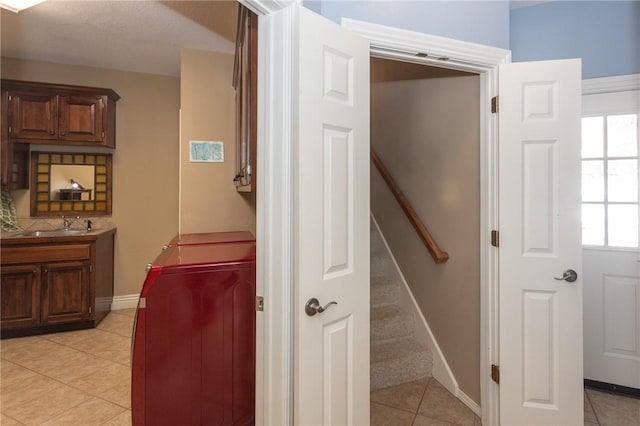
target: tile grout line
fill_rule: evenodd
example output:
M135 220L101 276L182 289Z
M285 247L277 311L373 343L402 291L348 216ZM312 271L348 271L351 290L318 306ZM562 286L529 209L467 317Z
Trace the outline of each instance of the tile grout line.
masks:
M3 412L1 414L6 417L7 417L12 420L19 424L19 425L23 425L25 424L19 421L13 417L8 415Z
M585 392L584 393L591 408L592 412L593 412L596 419L596 423L599 425L601 425L601 423L597 413L589 395L585 388Z
M380 405L381 406L393 409L402 411L408 413L412 413L412 411L405 408L400 408L396 406L385 404L386 403L376 402L370 401L370 404Z
M45 377L62 385L78 391L89 398L69 408L63 412L47 420L48 421L56 418L70 410L75 408L84 403L85 403L93 398L98 399L126 410L132 409L98 395L92 394L69 383L62 382L58 379L36 371L29 368L5 359L8 362L30 371L39 376ZM25 401L20 404L27 404L33 401L41 399L37 397L31 400ZM106 392L120 385L119 383L105 390ZM92 372L86 376L96 373ZM6 416L5 412L0 412ZM87 377L82 376L78 378ZM24 423L19 422L20 424Z
M432 377L429 377L426 383L419 402L417 407L412 421L412 425L414 424L417 418L419 412L427 390L430 383L431 383Z
M126 410L110 418L104 422L100 423L100 425L104 425L115 419L117 417L123 414L124 412L129 411L131 410L129 409Z
M100 395L95 395L70 383L66 383L56 378L35 370L20 363L1 357L6 362L24 369L38 376L46 378L61 385L77 391L88 399L86 399L47 420L50 421L63 415L92 399L100 400L114 406L123 410L104 422L105 423L127 411L131 412L131 408L110 400ZM33 340L39 340L48 342L64 348L70 349L79 353L85 354L99 360L103 360L111 363L115 365L119 365L130 369L130 365L115 361L86 351L78 348L71 343L63 343L50 339L44 336L28 336L36 338ZM100 329L96 327L95 329L87 329L86 331L98 329L109 334L130 339L131 335L124 335L111 330ZM121 382L103 391L102 394L121 385ZM76 379L81 379L96 373L98 369ZM26 401L22 404L28 404L40 398L34 398L33 400ZM23 423L10 416L6 416L22 425ZM115 314L128 318L132 318L129 315ZM91 338L89 336L84 339L80 339L77 343ZM3 411L2 415L7 415Z

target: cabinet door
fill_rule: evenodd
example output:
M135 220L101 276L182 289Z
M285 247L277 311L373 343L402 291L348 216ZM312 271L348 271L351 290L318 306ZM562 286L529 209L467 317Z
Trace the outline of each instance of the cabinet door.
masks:
M89 263L84 261L73 261L71 262L52 263L44 265L42 292L42 311L41 316L43 325L63 323L89 319L89 296L90 278Z
M9 102L11 106L11 117L9 121L9 135L14 141L19 139L32 140L47 140L56 139L58 134L57 119L57 96L53 94L36 94L25 92L9 92Z
M0 280L1 284L0 292L1 318L1 326L2 330L34 326L38 325L40 320L40 284L41 266L38 264L30 264L26 265L11 265L3 266Z
M101 144L104 138L104 116L105 101L104 97L99 96L61 95L59 99L59 139L67 141L90 142Z
M9 138L9 114L4 112L8 111L9 104L9 91L3 90L1 96L1 111L0 140L0 180L2 188L11 190L18 189L26 189L29 187L28 171L29 147L27 144L15 143Z
M1 102L2 108L0 132L0 181L2 188L8 187L10 179L9 178L11 167L11 161L8 159L13 157L12 145L9 140L8 133L8 115L4 113L7 109L9 104L8 101L8 91L2 91L1 96Z

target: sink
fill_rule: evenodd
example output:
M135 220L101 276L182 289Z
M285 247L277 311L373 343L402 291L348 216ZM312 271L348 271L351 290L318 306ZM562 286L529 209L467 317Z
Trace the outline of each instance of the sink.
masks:
M82 235L87 233L89 231L82 229L57 229L55 230L31 231L19 234L19 236L24 237L44 237L61 236Z

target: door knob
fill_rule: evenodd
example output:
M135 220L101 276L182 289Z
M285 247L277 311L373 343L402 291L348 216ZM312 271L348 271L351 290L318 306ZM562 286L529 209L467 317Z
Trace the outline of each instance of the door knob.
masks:
M325 311L330 305L337 304L337 302L333 301L328 303L324 307L320 306L318 299L314 298L310 298L307 302L305 306L305 311L308 316L313 316L317 314L317 313L321 313Z
M575 282L577 279L578 275L574 270L570 269L569 269L565 271L564 272L562 277L554 277L555 280L563 280L569 282Z

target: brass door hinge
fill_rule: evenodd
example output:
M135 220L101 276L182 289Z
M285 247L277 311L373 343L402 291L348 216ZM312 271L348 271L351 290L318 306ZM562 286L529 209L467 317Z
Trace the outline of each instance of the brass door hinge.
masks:
M499 98L500 97L496 96L491 99L491 111L492 113L496 113L499 112Z
M491 233L491 245L495 247L499 247L499 231L495 230L492 230Z
M491 377L493 381L497 384L499 384L500 380L500 375L499 366L492 364L491 367Z
M264 312L264 298L260 296L257 296L256 299L256 311L262 312L263 310Z

